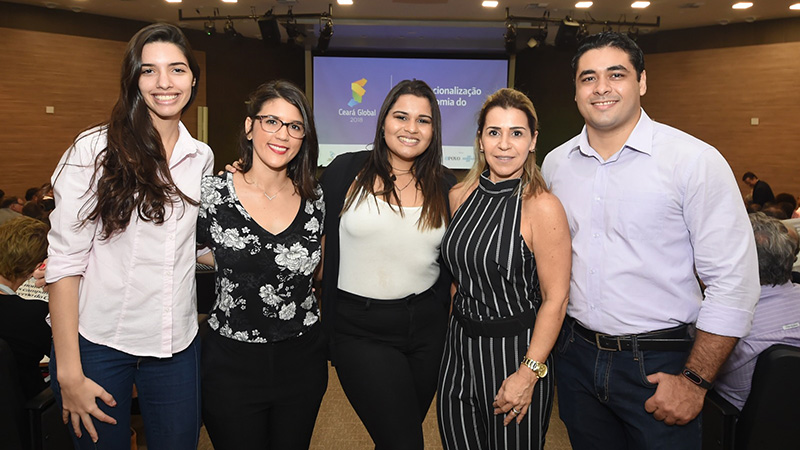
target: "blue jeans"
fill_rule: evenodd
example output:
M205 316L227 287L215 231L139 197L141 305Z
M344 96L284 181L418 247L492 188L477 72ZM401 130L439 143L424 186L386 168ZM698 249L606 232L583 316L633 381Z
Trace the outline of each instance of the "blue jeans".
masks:
M653 418L644 408L645 401L655 393L656 385L649 383L645 376L658 372L673 374L679 373L688 357L688 351L604 351L572 331L572 320L565 320L557 345L555 367L560 418L566 424L573 450L676 450L700 450L702 431L700 417L683 426L670 426Z
M79 336L81 359L84 374L102 387L113 396L118 405L110 407L98 399L97 404L103 411L117 421L116 426L92 419L99 439L96 444L92 442L88 432L82 427L82 435L80 439L75 436L71 424L68 426L76 449L129 450L131 433L130 428L132 393L134 382L137 388L138 399L146 432L148 450L196 450L201 423L199 365L200 347L199 338L195 338L188 348L168 358L140 357L128 354L103 345L95 344ZM57 401L61 405L60 389L57 380L57 366L55 354L53 349L50 363L51 385L56 395Z

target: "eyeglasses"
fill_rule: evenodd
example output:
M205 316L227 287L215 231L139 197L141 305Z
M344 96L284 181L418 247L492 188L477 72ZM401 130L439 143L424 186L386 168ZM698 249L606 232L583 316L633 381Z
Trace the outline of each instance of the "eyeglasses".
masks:
M276 133L284 126L286 126L289 136L298 139L304 138L305 134L305 125L299 122L284 122L274 116L268 115L255 115L255 119L259 121L261 125L261 129L265 132L270 133Z

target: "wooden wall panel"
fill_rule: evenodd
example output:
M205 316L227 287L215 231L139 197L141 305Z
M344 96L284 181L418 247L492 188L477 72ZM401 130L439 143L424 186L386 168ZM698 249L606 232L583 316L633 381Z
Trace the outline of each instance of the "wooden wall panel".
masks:
M0 40L3 50L0 54L0 157L4 167L0 185L7 195L23 195L26 189L47 182L61 156L82 129L107 119L118 96L121 60L126 44L125 42L7 28L0 28ZM201 75L198 93L192 108L184 115L184 123L194 136L197 131L197 105L205 105L206 97L205 77ZM205 73L205 53L195 51L200 67ZM45 111L46 106L53 106L56 113L48 115Z
M751 171L770 184L775 194L785 192L800 195L800 95L795 80L800 68L800 42L790 42L764 45L652 54L646 56L648 93L643 97L643 106L651 117L689 133L715 146L728 159L744 195L751 191L740 179L744 172ZM751 118L758 118L760 123L756 126L751 125Z

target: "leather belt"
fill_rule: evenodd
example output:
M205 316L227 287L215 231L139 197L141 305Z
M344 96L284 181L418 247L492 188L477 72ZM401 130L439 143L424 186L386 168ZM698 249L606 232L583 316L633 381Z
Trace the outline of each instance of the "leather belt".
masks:
M639 350L676 351L686 351L692 348L693 340L689 335L688 325L682 325L677 327L633 335L623 335L617 336L596 332L583 327L574 319L567 316L566 320L576 334L588 342L596 346L599 350L610 351L632 351L634 346L634 339Z
M505 337L514 336L525 330L533 328L536 317L536 310L530 309L509 317L477 321L466 316L457 308L453 308L453 316L463 329L465 334L471 338L475 338L479 336L486 337Z

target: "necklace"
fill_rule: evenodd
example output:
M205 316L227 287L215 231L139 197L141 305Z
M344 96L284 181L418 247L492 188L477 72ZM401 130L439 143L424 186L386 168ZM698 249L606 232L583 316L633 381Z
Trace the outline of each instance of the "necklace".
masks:
M411 176L409 180L402 188L398 188L395 184L395 188L398 192L402 192L404 190L415 180L414 176ZM396 180L396 178L392 180Z
M279 193L285 188L288 183L284 183L284 185L272 196L269 195L265 192L267 191L262 191L265 197L270 201L271 201L278 196Z
M261 187L256 181L251 182L247 181L247 177L244 177L245 181L249 184L253 184L257 187L262 190L262 192L266 198L270 201L274 200L278 195L287 185L291 183L292 182L284 182L284 183L281 187L275 194L271 196L265 191Z

